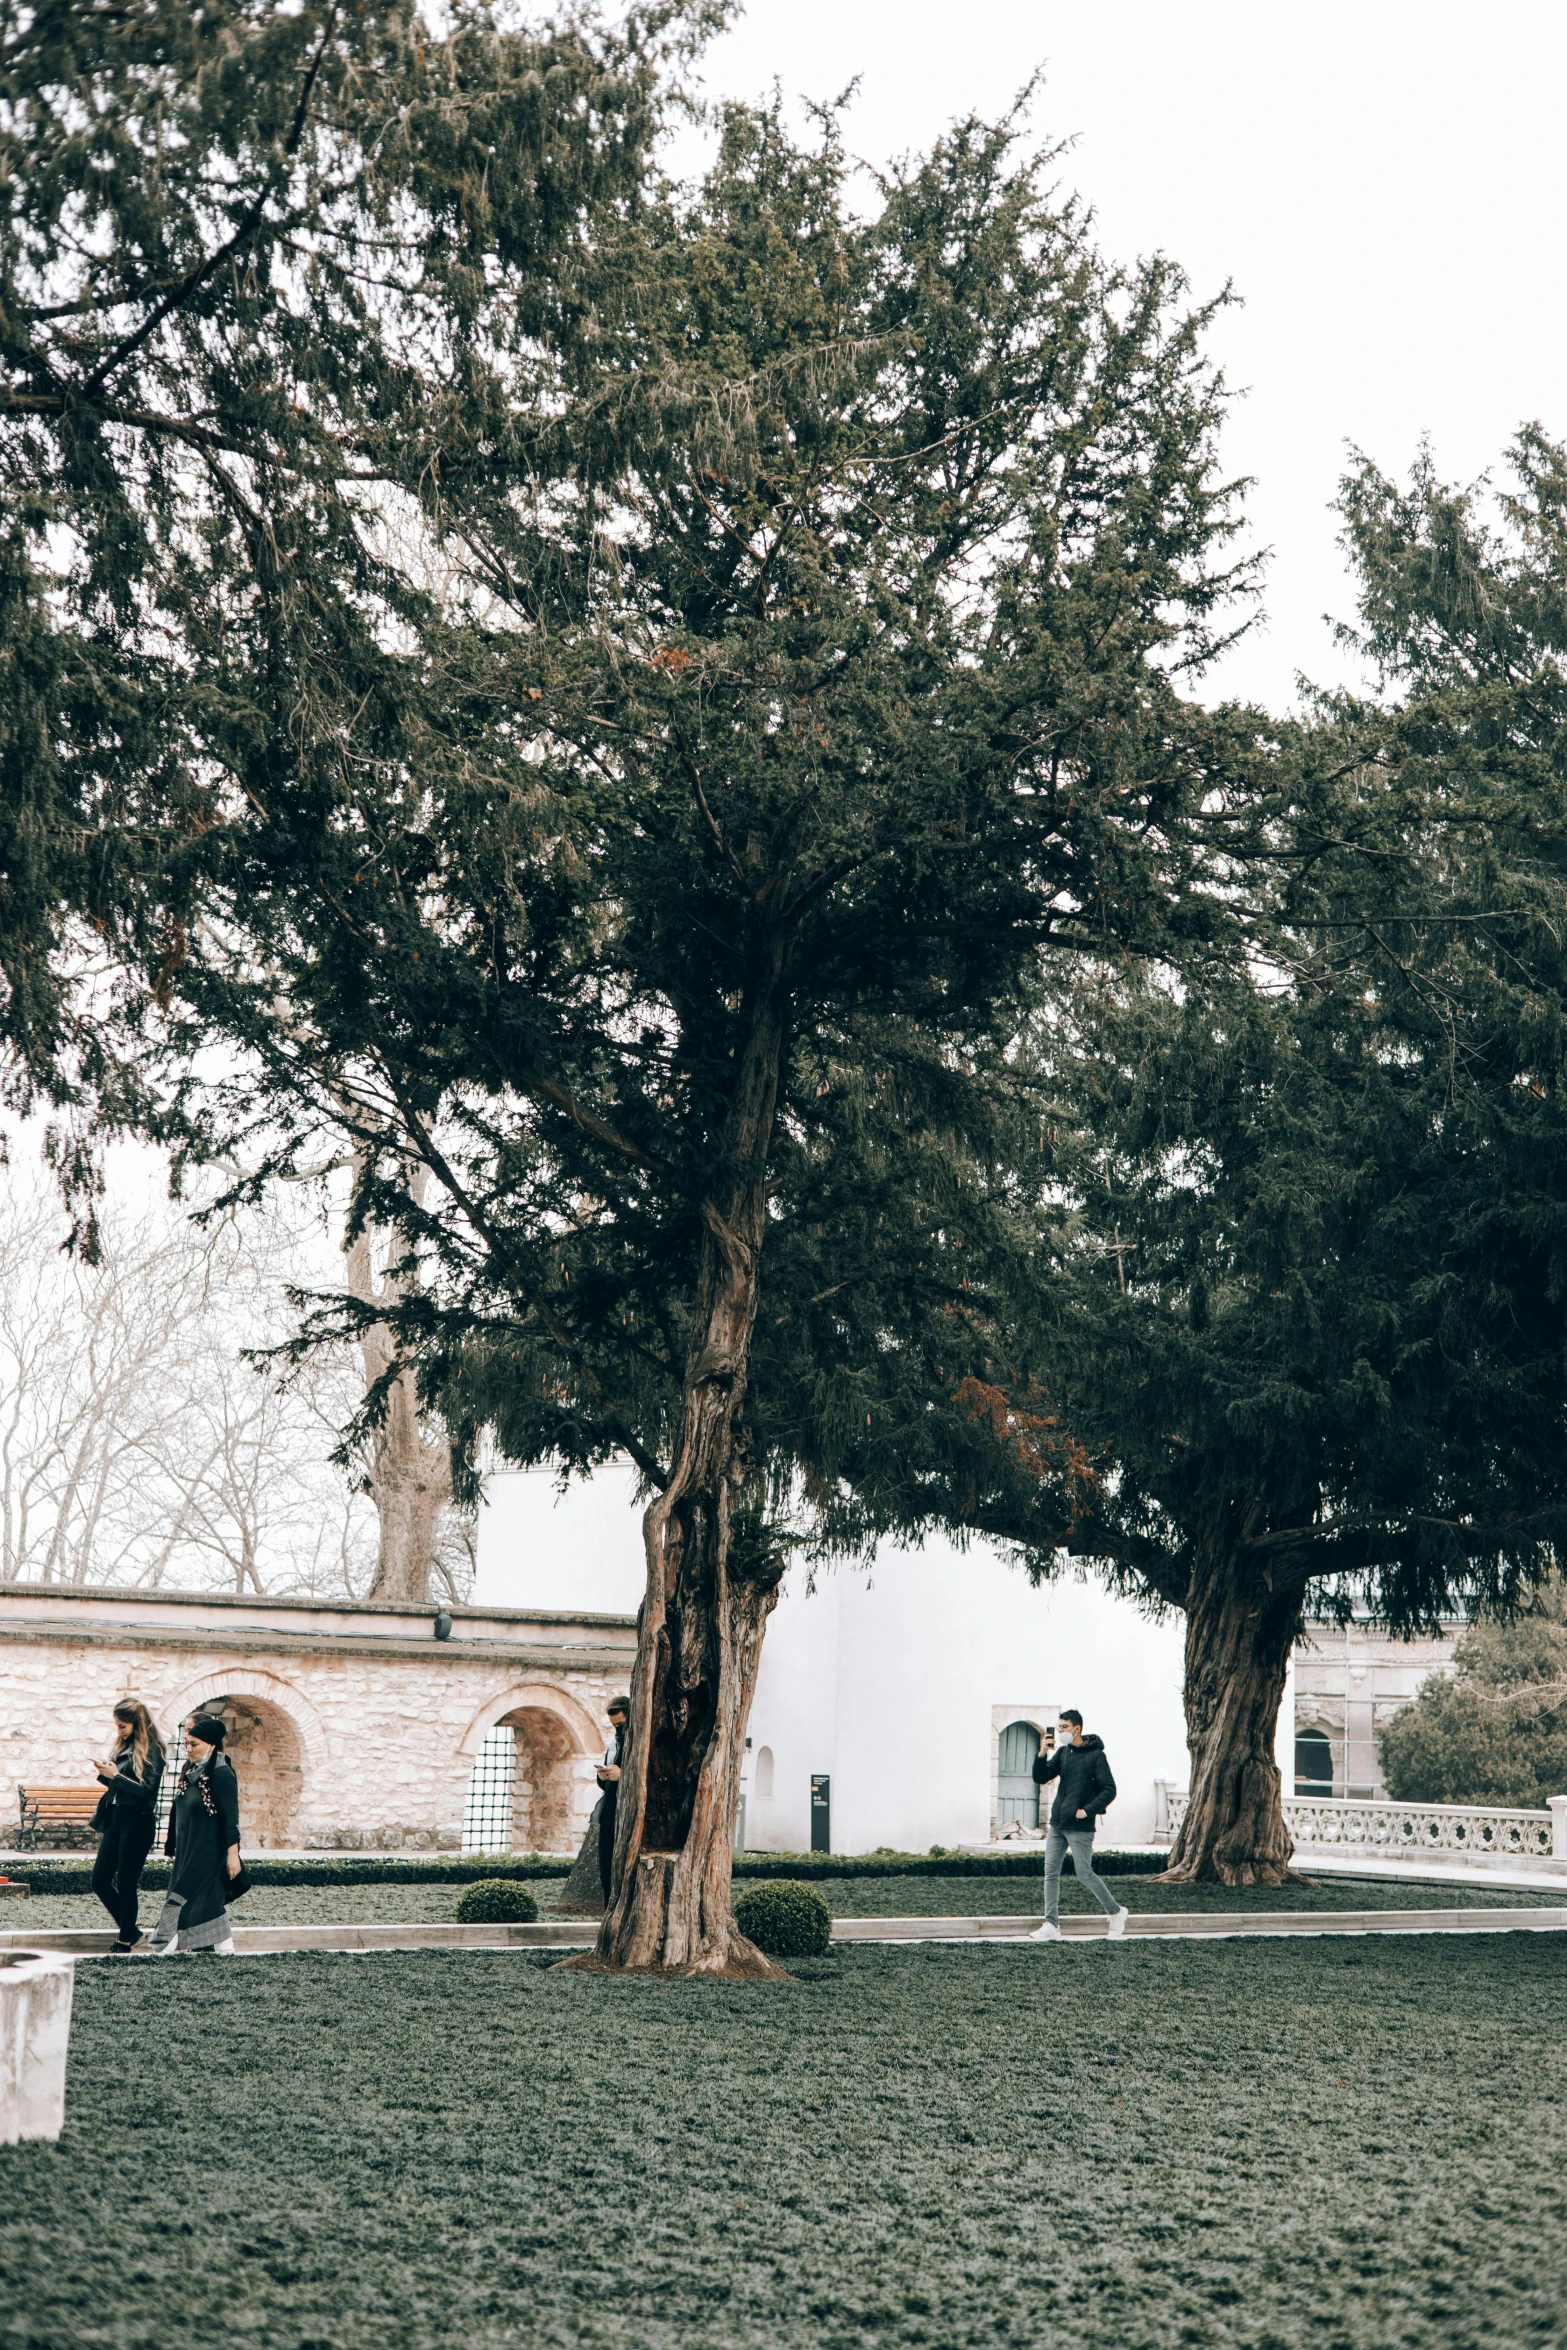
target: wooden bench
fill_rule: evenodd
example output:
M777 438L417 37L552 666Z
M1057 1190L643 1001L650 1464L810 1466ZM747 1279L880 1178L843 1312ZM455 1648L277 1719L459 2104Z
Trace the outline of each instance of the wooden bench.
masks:
M19 1849L37 1848L41 1829L62 1828L69 1831L90 1830L91 1819L104 1790L98 1783L88 1790L65 1786L28 1786L19 1784Z

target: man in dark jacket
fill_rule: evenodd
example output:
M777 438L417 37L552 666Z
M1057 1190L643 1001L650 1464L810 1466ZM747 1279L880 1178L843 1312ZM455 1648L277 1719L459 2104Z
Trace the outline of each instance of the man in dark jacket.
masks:
M1031 1937L1042 1940L1060 1940L1059 1911L1060 1880L1065 1854L1070 1848L1076 1876L1110 1918L1109 1936L1119 1938L1125 1931L1128 1915L1092 1867L1093 1838L1097 1820L1116 1798L1116 1787L1100 1737L1084 1734L1081 1713L1063 1708L1057 1733L1045 1732L1046 1746L1033 1765L1033 1778L1041 1785L1057 1782L1045 1850L1045 1922Z

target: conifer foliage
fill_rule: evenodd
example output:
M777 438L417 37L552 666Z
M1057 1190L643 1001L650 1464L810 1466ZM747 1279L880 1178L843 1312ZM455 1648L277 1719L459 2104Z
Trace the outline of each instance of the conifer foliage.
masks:
M0 762L0 1029L12 1100L65 1106L64 1172L90 1197L89 1126L148 1121L161 1105L135 1047L169 997L200 911L193 845L222 820L237 789L235 741L255 747L259 724L231 639L270 665L275 709L292 693L296 740L316 726L309 670L289 658L301 638L326 659L346 613L408 616L409 579L366 531L366 513L416 512L461 479L480 497L515 463L514 354L551 328L551 369L567 347L589 221L634 194L651 137L661 73L704 17L702 7L652 9L620 40L583 21L533 38L500 30L485 9L457 0L438 39L410 0L209 0L195 9L178 0L9 0L0 10Z
M1523 1605L1567 1538L1567 1180L1562 1128L1563 944L1563 461L1537 435L1519 449L1519 488L1499 529L1421 466L1407 494L1363 468L1346 488L1345 513L1364 588L1365 646L1391 688L1385 703L1332 704L1283 744L1275 911L1258 960L1165 980L1107 967L1040 1026L1038 1081L1058 1138L1036 1196L1038 1246L1013 1324L1034 1334L1026 1364L1093 1470L1069 1488L1029 1442L1018 1367L1004 1381L987 1523L1036 1524L1033 1549L1047 1572L1061 1548L1100 1561L1125 1589L1185 1613L1191 1795L1171 1874L1239 1883L1281 1881L1290 1854L1272 1753L1288 1657L1305 1615L1361 1596L1393 1627L1425 1628L1458 1605Z

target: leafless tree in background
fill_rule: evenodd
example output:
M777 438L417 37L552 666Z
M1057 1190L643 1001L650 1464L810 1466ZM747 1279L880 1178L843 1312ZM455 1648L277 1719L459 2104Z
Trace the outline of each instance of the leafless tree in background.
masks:
M0 1197L0 1580L360 1596L372 1580L376 1547L369 1465L342 1467L331 1458L364 1393L352 1355L314 1357L286 1380L249 1358L286 1337L293 1325L289 1288L337 1286L339 1261L321 1221L277 1210L197 1224L176 1204L104 1215L102 1263L89 1268L61 1253L66 1221L41 1185L31 1188L13 1164ZM448 1588L463 1588L461 1546L447 1539Z
M466 1577L462 1570L464 1525L451 1508L451 1454L445 1431L422 1415L414 1373L396 1367L395 1343L385 1323L367 1327L360 1340L367 1392L385 1380L382 1416L370 1435L367 1486L378 1515L379 1535L376 1565L368 1596L389 1601L420 1602L429 1597L435 1579L454 1597L471 1582L471 1546ZM406 1295L409 1276L394 1263L376 1270L376 1233L363 1225L347 1248L349 1288L368 1304L390 1303ZM428 1172L421 1166L409 1172L415 1200L422 1199Z

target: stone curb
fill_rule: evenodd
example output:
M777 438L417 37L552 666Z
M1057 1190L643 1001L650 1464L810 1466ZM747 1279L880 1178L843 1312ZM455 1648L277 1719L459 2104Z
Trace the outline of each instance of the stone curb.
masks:
M534 1947L569 1949L590 1946L597 1927L571 1923L534 1923L502 1924L415 1923L406 1925L371 1923L339 1925L233 1927L237 1954L270 1954L290 1951ZM23 1947L84 1957L104 1956L113 1951L113 1930L41 1929L35 1933L24 1928L0 1932L0 1950Z
M1380 1934L1466 1934L1514 1931L1567 1932L1567 1904L1551 1907L1502 1909L1239 1913L1132 1913L1125 1940L1329 1937ZM595 1937L590 1925L542 1922L527 1924L362 1924L234 1928L237 1954L257 1955L304 1951L409 1951L454 1948L539 1948L565 1951L590 1947ZM1038 1917L845 1918L833 1921L833 1938L840 1943L996 1942L1017 1945L1029 1940ZM0 1932L0 1950L27 1948L86 1958L107 1955L114 1940L110 1930L21 1930ZM1106 1940L1107 1920L1093 1915L1062 1920L1063 1941Z
M1567 1932L1566 1904L1539 1908L1233 1913L1133 1912L1128 1919L1125 1940L1260 1937L1314 1937L1339 1935L1490 1932L1515 1930ZM911 1918L835 1919L833 1937L841 1942L994 1941L1014 1943L1029 1941L1040 1917ZM1097 1916L1072 1916L1061 1920L1063 1941L1108 1940L1107 1919Z

